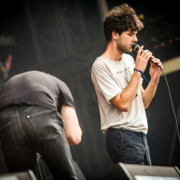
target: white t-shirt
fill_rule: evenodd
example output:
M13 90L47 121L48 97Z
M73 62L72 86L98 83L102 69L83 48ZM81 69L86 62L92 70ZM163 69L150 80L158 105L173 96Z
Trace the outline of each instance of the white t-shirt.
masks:
M101 129L105 135L106 130L111 127L119 129L123 127L129 130L137 132L142 132L147 135L148 124L147 123L147 119L143 102L139 86L138 90L135 99L134 99L128 112L122 112L109 101L118 94L120 94L127 86L130 81L132 75L134 71L135 63L134 65L134 60L131 56L127 54L123 54L121 61L113 61L100 57L96 59L92 66L91 76L95 89L97 95L100 114L101 122ZM142 78L140 83L142 83Z

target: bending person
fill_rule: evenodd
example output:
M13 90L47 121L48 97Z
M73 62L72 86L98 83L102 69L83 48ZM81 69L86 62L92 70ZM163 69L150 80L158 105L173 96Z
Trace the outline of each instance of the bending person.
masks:
M78 120L75 109L74 101L70 91L66 84L64 82L53 76L39 71L29 71L12 77L3 87L0 94L0 136L3 154L8 168L10 172L14 172L25 171L29 169L35 171L36 158L35 155L37 151L43 158L47 164L55 180L56 179L77 179L72 163L73 162L69 146L78 144L81 140L82 132Z

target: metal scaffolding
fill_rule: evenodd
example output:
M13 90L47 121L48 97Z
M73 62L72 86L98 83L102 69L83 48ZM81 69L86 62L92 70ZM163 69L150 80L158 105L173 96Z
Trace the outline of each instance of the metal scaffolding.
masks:
M28 19L35 51L36 56L37 60L37 65L42 63L68 54L77 49L86 45L89 41L88 32L87 34L86 25L83 16L80 4L78 0L71 1L67 0L62 1L58 0L43 1L43 0L38 1L34 0L24 0L26 12Z

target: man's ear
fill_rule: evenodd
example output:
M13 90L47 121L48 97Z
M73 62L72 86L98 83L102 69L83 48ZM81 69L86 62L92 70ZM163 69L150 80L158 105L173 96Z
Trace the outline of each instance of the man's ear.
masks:
M112 32L112 39L116 40L119 39L119 34L117 32L113 31Z

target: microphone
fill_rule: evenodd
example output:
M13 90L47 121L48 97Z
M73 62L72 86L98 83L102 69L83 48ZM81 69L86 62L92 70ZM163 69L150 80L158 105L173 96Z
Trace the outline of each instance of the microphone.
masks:
M133 49L136 53L140 48L140 46L138 44L134 43L132 46ZM151 57L150 56L149 61L150 61L156 65L156 66L160 67L158 64L153 62ZM143 49L142 52L144 51Z

